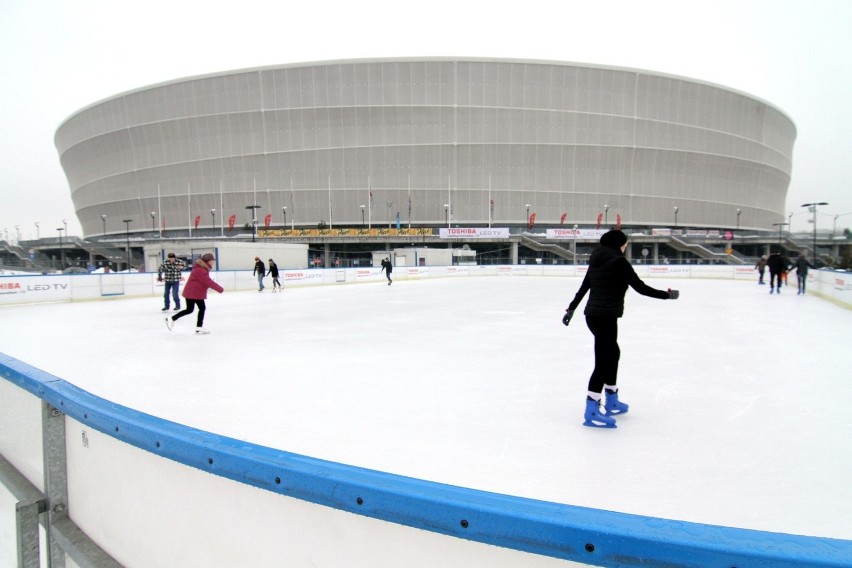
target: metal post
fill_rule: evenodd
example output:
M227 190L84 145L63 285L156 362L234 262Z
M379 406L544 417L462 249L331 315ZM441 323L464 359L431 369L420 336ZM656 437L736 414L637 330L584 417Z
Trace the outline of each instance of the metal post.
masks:
M56 230L58 231L59 235L60 260L60 271L64 270L64 250L62 244L62 234L63 228L57 228Z
M252 218L252 242L256 242L256 227L257 223L256 216L256 210L260 208L260 205L255 204L244 207L251 210Z
M103 229L103 234L105 237L106 229L106 220L107 216L106 214L102 214L101 216Z
M781 222L783 223L774 223L773 226L778 226L779 228L779 232L778 239L779 251L777 252L781 253L782 245L782 230L784 226L788 226L789 224L790 223L785 223Z
M126 238L127 260L127 270L129 274L131 267L131 257L129 237L129 224L133 221L130 219L126 219L122 221L126 224Z
M54 525L68 516L67 507L68 502L67 487L67 459L65 443L65 421L63 413L46 402L42 402L42 424L43 446L44 480L44 489L46 504L47 521L44 526L46 534L46 548L48 560L48 565L52 568L65 568L65 554L59 545L53 532Z
M817 260L817 206L828 205L828 202L814 202L804 204L800 207L809 207L813 214L813 255L814 263L816 266Z

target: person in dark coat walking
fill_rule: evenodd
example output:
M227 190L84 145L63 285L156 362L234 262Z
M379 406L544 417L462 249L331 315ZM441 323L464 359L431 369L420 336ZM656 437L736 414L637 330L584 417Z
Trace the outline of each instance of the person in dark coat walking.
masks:
M792 267L796 269L797 275L798 290L797 295L804 295L806 292L806 286L808 271L809 268L816 268L814 265L810 264L804 254L800 254L797 258Z
M196 335L206 335L210 332L202 328L206 310L205 302L208 289L213 289L222 294L224 289L208 275L215 261L214 254L207 253L197 260L184 287L182 294L186 301L186 308L172 316L165 316L166 327L171 331L176 321L184 316L193 313L195 306L199 307L195 331Z
M272 277L273 287L273 293L282 289L279 279L279 271L277 265L271 257L268 261L268 274Z
M782 274L788 269L788 263L786 258L782 256L780 252L774 251L769 256L766 263L770 273L770 294L781 292L782 278Z
M261 292L263 291L265 287L263 283L263 279L266 275L266 269L264 264L259 257L255 257L255 263L253 273L253 275L256 275L258 282L258 291Z
M382 269L385 273L388 281L388 285L392 284L391 274L393 270L393 265L387 257L381 261L381 265Z
M661 291L646 285L638 276L624 254L628 238L621 230L610 230L601 237L599 246L594 249L590 257L589 268L578 291L566 310L562 323L567 326L586 293L590 292L584 312L587 325L594 337L595 366L588 383L584 426L615 428L616 422L612 415L627 413L629 406L618 399L617 377L620 349L617 342L618 320L623 315L625 294L628 286L643 295L659 299L678 299L679 291L675 290ZM601 412L600 403L604 389L606 393L605 414Z

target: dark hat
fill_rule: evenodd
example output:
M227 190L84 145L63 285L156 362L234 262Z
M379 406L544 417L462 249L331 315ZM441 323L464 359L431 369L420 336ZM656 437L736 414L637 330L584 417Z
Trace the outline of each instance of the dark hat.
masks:
M171 258L175 258L175 253L171 252L169 253L168 253L167 257Z
M600 244L614 249L620 249L620 247L627 243L628 239L626 235L621 230L614 229L603 234L600 239Z
M202 260L209 263L209 262L214 260L215 256L211 253L207 253L203 255L202 254L201 260Z

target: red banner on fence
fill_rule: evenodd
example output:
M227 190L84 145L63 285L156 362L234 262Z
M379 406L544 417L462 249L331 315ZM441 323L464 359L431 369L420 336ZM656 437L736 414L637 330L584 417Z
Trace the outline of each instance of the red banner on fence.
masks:
M270 214L268 214L265 216L264 223L265 228L269 228L269 227L271 223L272 215Z
M598 229L600 229L603 218L603 213L600 213L597 218L597 222L596 227Z
M228 227L229 231L233 230L235 223L236 219L236 215L231 215L229 218L228 223Z
M567 213L563 213L561 216L560 220L560 224L564 224L565 221L567 217Z
M194 222L194 228L197 230L201 220L201 216L199 215L195 217Z
M535 223L536 215L535 213L532 213L529 218L528 227L530 229L532 229Z

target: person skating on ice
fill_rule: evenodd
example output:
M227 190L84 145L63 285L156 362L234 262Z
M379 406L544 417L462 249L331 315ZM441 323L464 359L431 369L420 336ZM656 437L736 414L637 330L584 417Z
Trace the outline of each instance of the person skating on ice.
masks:
M177 259L175 253L171 252L167 254L167 259L158 267L158 282L164 282L164 307L161 311L168 311L170 307L170 296L172 297L175 307L175 311L181 311L179 291L181 273L185 268L185 263L181 260Z
M761 285L765 284L764 279L767 262L766 255L762 255L755 265L755 270L757 270L759 274L759 279L758 284Z
M623 314L625 294L628 286L643 295L659 299L676 299L680 296L677 290L661 291L646 285L638 276L623 253L627 245L627 237L621 230L610 230L601 237L599 246L594 249L590 257L588 270L578 291L566 310L562 320L563 324L568 326L577 308L588 291L590 295L584 311L587 326L594 336L595 366L588 383L584 421L584 426L611 428L617 427L614 415L627 413L629 406L619 400L617 378L620 349L617 342L618 320ZM604 389L606 393L604 412L601 412L600 403Z
M776 293L780 294L782 283L782 273L787 270L788 263L785 257L778 251L773 251L769 256L766 263L770 273L770 294Z
M273 287L273 293L280 291L282 287L279 280L279 271L277 265L271 257L268 261L268 274L272 277Z
M210 277L209 273L215 261L214 254L207 253L197 260L186 283L182 294L186 301L186 308L172 316L165 316L165 322L171 332L176 321L184 316L191 314L198 305L198 314L196 320L196 335L209 334L203 327L206 308L205 302L207 295L207 290L212 289L223 294L223 288Z
M388 281L388 285L392 284L391 274L393 270L393 265L387 257L381 261L381 265L382 269L385 273Z
M816 268L814 265L810 264L804 254L800 254L797 258L792 267L796 269L797 275L798 290L797 295L804 295L806 292L806 287L808 271L809 268Z
M264 264L259 257L255 257L255 263L253 273L253 275L256 275L258 282L258 291L261 292L263 291L265 287L263 283L263 279L266 275L266 270Z

